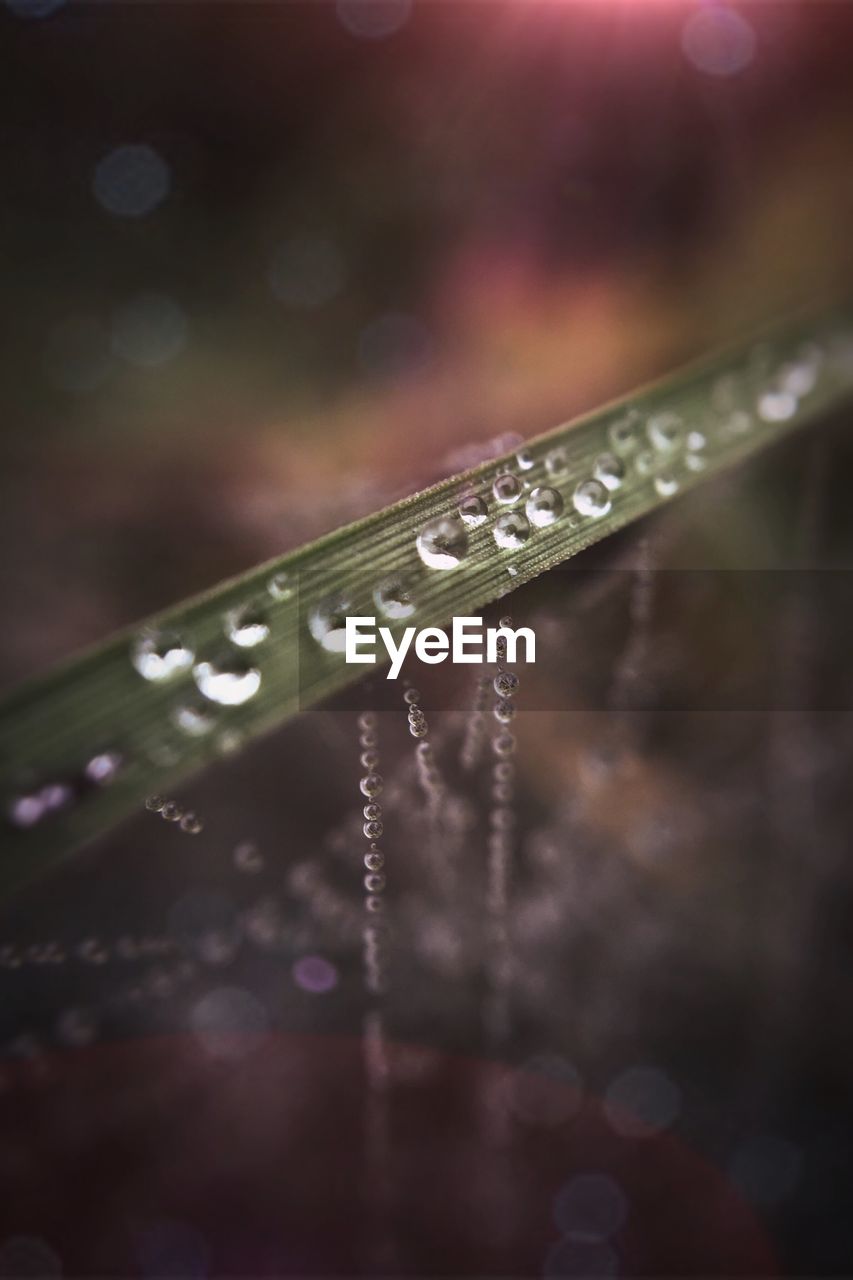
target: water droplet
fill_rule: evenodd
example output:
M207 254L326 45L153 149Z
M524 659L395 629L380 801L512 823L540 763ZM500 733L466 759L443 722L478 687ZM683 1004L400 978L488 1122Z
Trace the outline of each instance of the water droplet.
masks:
M278 602L284 601L292 598L294 591L294 586L289 574L285 572L280 572L273 575L269 580L267 584L267 589L271 597Z
M650 417L646 425L648 438L653 447L662 452L668 452L676 448L679 444L683 435L683 423L679 416L671 412L664 412Z
M672 472L668 471L663 471L655 477L654 484L656 490L659 495L663 497L669 497L676 493L678 489L678 480Z
M530 536L531 530L528 519L518 511L502 515L496 520L493 532L494 539L497 545L504 549L516 549L524 545Z
M707 439L703 432L695 429L688 433L686 441L686 446L689 451L694 452L704 450L707 444Z
M686 466L690 471L697 472L704 470L707 465L707 458L701 453L687 453L684 460Z
M211 701L221 705L235 706L244 704L258 691L261 681L260 673L247 657L239 653L226 653L215 659L197 662L192 671L197 686L202 695Z
M176 633L146 629L136 636L131 647L131 660L134 667L143 678L156 682L168 680L188 670L194 661L194 653Z
M462 520L456 515L439 517L428 522L417 536L417 550L424 564L433 569L450 569L456 567L468 552L468 536Z
M545 462L545 466L549 475L553 476L557 476L566 474L569 468L568 456L566 452L563 448L555 448L546 455Z
M635 465L637 473L641 476L647 476L653 468L656 462L655 455L649 450L642 450L636 455Z
M383 780L381 776L374 773L367 775L360 780L360 789L363 795L371 799L375 798L382 792L383 786Z
M269 637L270 630L265 611L257 602L250 602L230 610L225 616L225 632L228 639L237 646L244 648L254 647Z
M522 485L516 476L510 473L504 473L497 476L493 483L492 490L494 497L499 503L506 504L515 502L522 493Z
M203 829L203 824L196 814L190 811L184 814L180 819L180 829L187 834L199 834Z
M580 482L575 489L573 496L573 503L576 510L581 516L602 517L610 511L611 503L608 491L600 481L595 479L589 479Z
M625 465L620 458L610 453L603 453L597 458L594 465L594 477L603 484L609 490L614 490L620 487L625 477Z
M216 721L207 707L199 703L191 703L177 707L172 714L172 719L175 725L183 732L192 737L201 737L211 731Z
M402 577L396 575L386 579L373 591L373 599L378 609L389 619L401 619L411 616L415 611L416 607L409 586Z
M495 676L493 682L493 687L496 694L501 698L506 698L516 691L519 685L519 678L514 672L508 671L502 671Z
M124 763L120 754L114 751L106 751L97 754L90 758L85 767L84 773L87 780L101 786L106 785L112 782Z
M150 811L155 812L161 812L163 809L166 802L164 797L157 795L152 795L147 798L145 802L145 808Z
M611 446L617 453L624 454L631 452L636 448L638 443L637 434L637 428L639 421L639 415L636 410L632 410L611 424L608 429L608 438Z
M55 812L69 805L74 797L73 789L69 784L60 782L53 782L42 786L38 794L45 813Z
M516 460L517 464L521 470L530 470L535 464L535 459L529 449L523 449L516 454Z
M486 501L480 496L471 494L465 497L459 502L458 513L463 522L470 528L474 528L483 524L488 515L488 509Z
M720 425L721 433L730 438L744 434L752 428L753 422L751 415L746 410L735 410L725 416ZM693 448L690 442L694 433L689 434L687 444L688 450Z
M308 616L308 626L312 636L328 652L343 653L345 649L345 628L347 615L351 612L352 606L350 599L342 593L325 598L311 609Z
M175 801L167 801L161 806L160 813L164 820L171 822L179 822L183 815L183 811Z
M811 393L816 385L821 361L821 355L817 348L812 347L804 350L798 359L784 366L779 375L779 384L782 390L799 399Z
M793 416L797 409L797 400L790 392L781 390L774 390L766 392L760 396L757 405L757 411L760 418L767 422L776 422L788 420Z
M562 496L557 490L547 487L538 487L533 489L527 501L525 509L527 516L532 524L537 527L545 527L555 522L560 516L564 509L564 502Z

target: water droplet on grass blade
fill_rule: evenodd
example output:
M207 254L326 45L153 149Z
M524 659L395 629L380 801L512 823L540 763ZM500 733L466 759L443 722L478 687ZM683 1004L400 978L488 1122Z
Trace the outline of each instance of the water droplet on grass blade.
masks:
M211 660L200 661L194 666L193 673L196 684L202 695L211 701L221 705L234 706L245 704L258 691L261 681L260 673L247 657L239 653L228 653Z
M676 448L681 441L684 429L681 418L673 412L665 412L651 416L647 423L647 434L650 442L655 449L662 452L668 452Z
M529 538L531 533L530 523L526 517L519 512L513 512L502 515L496 520L493 532L495 542L501 549L516 549L524 545Z
M267 585L267 589L271 597L275 600L280 602L292 598L294 591L294 586L289 574L285 572L280 572L273 575L269 580Z
M535 527L545 527L554 523L561 515L564 509L564 502L562 496L557 490L547 487L538 487L533 489L527 501L525 509L528 518Z
M249 602L230 610L225 616L225 632L229 640L236 645L243 648L254 647L268 638L270 630L265 611L257 602Z
M308 626L312 636L328 652L344 653L345 648L345 634L346 618L352 610L352 604L349 598L341 593L322 600L310 610L308 617Z
M488 515L488 508L484 499L477 495L468 495L459 502L458 513L463 522L470 528L478 527L484 523Z
M614 490L620 487L625 477L625 465L622 460L613 454L607 453L601 455L595 460L593 476L609 490Z
M146 629L138 634L134 639L131 646L131 660L135 668L143 678L155 682L165 681L185 672L191 667L194 660L194 652L176 633L151 629Z
M509 504L517 501L522 492L522 486L517 477L510 473L504 473L497 476L493 483L492 492L497 502L504 504Z
M468 551L468 537L462 520L457 516L441 516L427 523L417 536L417 549L421 559L427 567L437 569L450 569L456 567L464 558Z
M399 574L388 578L379 585L373 593L373 599L380 612L390 619L401 619L411 616L415 611L416 606L412 596L411 591L404 579Z
M607 514L612 506L608 491L599 479L589 479L580 482L573 493L573 504L576 510L580 515L594 517L601 517Z

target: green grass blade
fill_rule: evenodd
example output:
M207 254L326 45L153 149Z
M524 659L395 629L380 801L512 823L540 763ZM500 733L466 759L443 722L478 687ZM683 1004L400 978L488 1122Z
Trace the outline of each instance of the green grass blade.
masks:
M527 444L523 468L516 454L489 461L166 611L21 688L0 707L0 781L3 809L3 883L8 889L118 822L153 792L172 789L181 780L374 668L346 664L342 653L328 651L312 636L308 619L323 602L340 596L346 613L374 615L395 628L444 624L455 614L471 614L614 531L800 426L817 421L853 394L853 335L850 315L836 310L817 319L798 320L683 370ZM461 498L474 494L486 499L489 515L480 526L466 528L468 551L454 569L429 568L421 560L415 541L428 521L455 515ZM530 491L540 485L558 490L565 510L550 526L533 528L526 542L508 550L497 545L493 532L498 515L523 510ZM143 679L129 657L136 637L148 632L178 635L194 660L164 680ZM199 692L208 663L240 664L259 675L258 690L241 705L219 705ZM601 454L614 454L624 468L624 480L609 492L609 509L600 516L577 510L573 498L578 484L593 477ZM224 618L244 606L257 613L270 634L251 649L235 646L224 635ZM372 591L390 579L410 590L415 612L395 624L380 615ZM507 470L529 486L517 503L500 505L491 492L495 477ZM107 786L90 777L93 759L109 752L121 762ZM44 787L53 787L54 808L30 825ZM270 582L285 574L290 588L272 595ZM249 687L231 681L231 692Z

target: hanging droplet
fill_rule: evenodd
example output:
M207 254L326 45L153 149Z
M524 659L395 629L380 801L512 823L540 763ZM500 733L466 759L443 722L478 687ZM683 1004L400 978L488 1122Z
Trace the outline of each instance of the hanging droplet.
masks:
M239 653L227 653L213 660L200 661L194 666L193 675L197 686L202 695L211 701L221 705L235 706L244 704L257 693L261 683L261 674L247 657Z
M470 528L478 527L484 523L488 515L488 507L486 501L478 495L471 494L461 499L458 508L458 513L463 522Z
M168 680L188 670L194 661L194 653L177 634L147 629L138 634L132 642L130 655L133 666L143 678L156 682Z
M508 504L517 501L522 492L522 485L516 476L510 473L504 473L497 476L491 489L496 500L502 504Z
M608 491L600 481L595 479L590 479L579 482L573 494L573 504L576 510L580 515L594 517L602 517L610 511L611 501Z
M468 551L468 536L462 520L456 515L438 517L428 522L417 536L417 549L421 559L427 567L435 569L450 569L456 567L464 558Z
M183 732L192 737L202 737L211 731L215 724L215 719L209 708L196 701L176 707L172 714L172 719L175 725Z
M495 693L501 698L506 698L512 695L517 689L519 685L519 678L514 672L508 671L501 671L494 677L493 686Z
M203 829L203 824L200 818L193 812L186 812L180 819L179 825L181 830L187 834L199 834Z
M596 459L593 470L594 478L601 482L609 490L617 490L623 482L625 475L625 464L619 457L610 453L603 453Z
M383 785L383 780L381 776L374 773L370 773L362 778L359 784L362 794L370 799L373 799L382 793Z
M395 575L383 581L373 592L373 598L378 610L391 620L403 619L412 615L415 611L416 606L409 586L401 576Z
M240 648L251 648L263 642L271 634L265 611L257 602L248 602L229 611L225 619L225 632L228 639Z
M658 494L663 497L669 497L675 494L678 489L678 481L675 475L671 471L666 471L658 474L655 478L654 485Z
M552 476L560 476L568 473L569 465L568 456L564 448L559 447L552 450L546 455L545 462L546 471Z
M496 544L503 549L516 549L523 545L529 539L531 531L528 519L519 512L505 513L497 519L494 526L493 535Z
M649 418L646 425L647 434L650 442L655 449L661 452L669 452L676 448L681 441L684 430L681 418L673 412L662 412Z
M557 490L547 487L538 487L533 489L528 498L525 509L528 518L535 527L545 527L552 524L558 520L564 509L564 502L562 496Z
M326 598L313 607L308 613L308 627L313 638L326 650L330 652L341 653L345 651L346 634L345 629L347 616L352 610L352 603L346 595L338 594Z

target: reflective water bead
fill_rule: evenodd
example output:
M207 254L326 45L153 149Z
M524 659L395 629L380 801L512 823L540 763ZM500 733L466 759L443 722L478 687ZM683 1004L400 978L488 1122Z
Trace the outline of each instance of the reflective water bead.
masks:
M705 449L707 442L705 434L697 429L693 429L688 434L686 440L686 448L693 453Z
M352 612L352 601L345 595L341 593L328 597L313 606L308 613L308 627L313 638L328 652L343 653L345 649L346 634L345 629L347 616Z
M384 856L378 849L371 849L364 857L364 865L367 870L375 872L381 870L384 866L385 861Z
M256 694L261 684L261 674L247 657L239 653L224 653L211 660L198 661L193 669L193 675L198 689L204 697L220 705L236 706L244 704Z
M383 779L378 773L370 773L360 779L359 786L363 795L371 799L375 798L382 792L383 786Z
M576 510L580 515L594 517L601 517L607 514L612 506L608 491L600 481L595 479L589 479L580 482L576 487L573 494L573 504Z
M166 801L160 810L161 815L166 821L173 822L179 822L183 815L183 811L175 801Z
M530 525L526 517L519 512L513 512L502 515L496 520L493 532L493 536L497 545L504 549L516 549L526 543L531 533Z
M637 455L635 461L635 466L638 474L642 476L647 476L655 466L656 460L655 456L651 450L642 450Z
M631 410L622 417L613 422L608 429L608 437L611 447L619 453L624 454L635 450L638 444L637 429L639 422L639 415L636 410Z
M145 802L145 808L153 812L161 812L167 802L165 798L159 795L150 795Z
M188 834L199 834L203 829L203 823L194 812L187 812L181 817L179 825L182 831Z
M377 714L373 711L364 711L358 715L357 725L360 731L374 730L377 726Z
M146 679L155 682L161 682L172 678L188 670L192 665L195 656L193 650L175 633L146 629L137 635L132 642L130 654L132 663L138 673Z
M269 580L267 584L267 589L271 597L276 601L281 602L289 599L293 596L294 590L293 583L289 574L283 571L273 575Z
M597 458L594 464L593 474L595 479L599 481L609 490L614 490L619 488L623 482L625 475L625 463L613 453L603 453Z
M515 772L515 767L513 763L508 761L498 761L493 768L493 775L496 780L501 781L509 781L514 778Z
M365 876L363 881L365 889L370 893L378 893L384 890L386 883L386 877L380 873L370 873Z
M569 468L568 456L564 448L558 447L550 451L545 458L545 468L549 475L554 476L558 476L566 474Z
M560 516L564 509L564 502L562 496L557 490L547 487L537 487L532 490L527 500L525 508L527 517L534 526L545 527L554 523Z
M535 459L529 449L522 449L516 455L516 460L517 464L521 470L530 470L535 464Z
M225 615L225 634L230 641L241 648L251 648L263 642L271 634L265 611L257 602L248 602L234 608Z
M508 803L512 801L514 793L512 785L508 783L496 783L492 789L492 798L496 801L502 803Z
M373 821L381 819L383 811L381 805L375 802L371 802L363 807L363 815L366 821Z
M783 366L779 374L779 384L782 390L799 399L811 393L817 383L818 369L817 363L809 360L801 360Z
M654 415L648 419L646 426L648 438L654 448L662 452L668 452L676 448L679 444L683 435L684 428L681 418L673 412L668 411Z
M468 551L468 538L465 526L460 518L456 515L439 517L428 522L419 533L416 540L417 549L421 559L427 567L435 569L450 569L456 567L464 558Z
M692 452L685 455L684 462L687 469L694 472L698 472L707 468L707 459L704 454L699 452L693 453Z
M203 736L212 730L216 721L207 707L199 704L186 704L176 708L172 714L173 721L177 727L190 736L195 737Z
M522 485L516 476L510 473L504 473L497 476L493 482L492 491L495 498L499 503L506 504L514 502L518 499L522 492Z
M493 680L493 687L496 694L501 698L505 698L512 694L519 686L519 678L514 672L508 671L504 671L496 674Z
M405 703L409 705L414 705L420 701L421 696L418 690L412 687L405 690L403 697Z
M509 723L514 717L516 713L516 708L510 699L500 699L494 704L493 713L496 720L501 723Z
M377 839L382 836L384 829L382 822L377 820L365 822L363 825L363 832L366 838L371 839Z
M496 755L503 757L513 754L517 742L511 733L504 731L495 737L492 744L493 750Z
M365 909L371 913L378 913L384 910L384 900L379 895L369 895L365 901Z
M488 508L484 499L477 495L468 495L461 500L458 507L458 513L464 523L470 528L474 528L483 524L488 517Z
M663 497L669 497L676 493L678 489L678 481L674 474L668 471L664 471L656 476L654 482L654 486L658 494Z
M378 610L388 618L396 620L411 616L415 611L416 606L409 585L400 575L393 575L379 584L373 593L373 600Z
M428 732L428 726L426 720L422 720L412 722L410 719L409 728L410 734L416 738L424 738Z
M378 751L374 750L366 750L360 756L360 764L369 772L374 772L377 768L380 761L380 757Z

